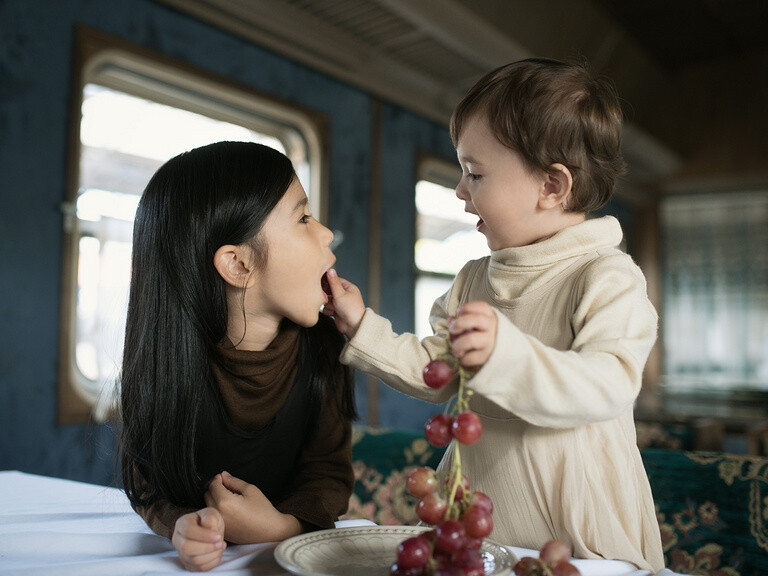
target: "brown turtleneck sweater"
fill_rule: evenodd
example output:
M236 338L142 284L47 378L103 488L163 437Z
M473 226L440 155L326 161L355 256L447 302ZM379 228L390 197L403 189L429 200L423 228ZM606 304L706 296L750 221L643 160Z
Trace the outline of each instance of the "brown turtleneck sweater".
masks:
M297 362L301 328L286 321L274 341L263 351L238 350L227 337L219 345L223 363L212 370L220 392L223 407L220 420L208 425L217 426L215 439L201 439L201 461L207 469L203 473L214 474L226 470L236 476L239 467L242 479L258 485L280 512L295 516L307 530L333 527L335 520L346 511L354 482L351 461L351 422L339 414L336 399L324 397L315 429L304 438L302 415L306 412L306 374L299 374ZM172 537L176 519L194 509L175 506L165 500L159 500L151 505L137 510L152 530L166 537ZM268 470L281 470L282 478L265 478L262 487L256 476L263 474L266 467L247 461L251 452L272 463ZM228 439L232 440L232 459L241 462L222 461L222 451L230 448ZM343 378L343 367L339 366L339 378ZM264 441L271 441L274 445L264 446ZM256 475L248 479L250 471Z

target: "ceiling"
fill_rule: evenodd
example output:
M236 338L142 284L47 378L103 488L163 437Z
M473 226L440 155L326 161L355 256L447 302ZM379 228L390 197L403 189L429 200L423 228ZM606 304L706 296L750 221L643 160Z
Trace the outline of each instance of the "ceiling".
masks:
M768 2L760 0L594 0L600 6L642 46L661 67L671 74L678 73L690 67L717 60L740 60L751 57L764 58L768 55L768 34L765 29L768 24Z
M749 153L740 155L731 145L726 151L739 171L757 170L768 182L768 169L763 169L764 152L768 153L768 137L758 132L745 139L728 131L749 131L749 123L764 123L768 135L768 36L763 29L768 20L768 0L156 0L382 97L444 124L462 95L482 74L504 63L530 56L586 59L594 71L612 78L624 102L627 119L624 146L631 173L628 185L644 186L669 180L671 175L710 168L724 153L723 145L709 143L714 126L726 126L724 134L733 141L743 142ZM712 75L734 76L722 85L713 85Z

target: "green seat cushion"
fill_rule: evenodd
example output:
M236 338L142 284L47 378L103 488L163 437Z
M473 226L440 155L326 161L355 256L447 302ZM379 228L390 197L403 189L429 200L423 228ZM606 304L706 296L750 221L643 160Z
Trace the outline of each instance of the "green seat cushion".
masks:
M649 478L655 502L667 567L677 572L707 576L768 576L768 459L715 452L688 452L650 449L642 451L642 456Z
M348 512L343 519L362 518L371 520L381 525L415 525L418 521L415 510L417 499L408 493L405 488L405 479L415 467L426 466L436 469L445 450L433 447L426 440L422 432L355 427L353 434L352 454L355 477L355 485Z

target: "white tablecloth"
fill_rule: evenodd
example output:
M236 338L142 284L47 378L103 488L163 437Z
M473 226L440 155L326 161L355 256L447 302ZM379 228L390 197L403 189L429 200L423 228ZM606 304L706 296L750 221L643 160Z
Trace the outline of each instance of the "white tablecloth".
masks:
M140 517L133 512L123 492L118 489L11 471L0 473L0 575L95 576L147 575L156 576L185 572L169 540L151 533ZM211 574L234 576L291 576L274 561L273 551L276 544L228 546L221 563ZM649 576L648 571L639 571L625 562L594 560L578 560L574 562L584 576ZM512 547L512 551L519 557L536 555L533 551ZM675 576L672 572L665 570L658 576Z

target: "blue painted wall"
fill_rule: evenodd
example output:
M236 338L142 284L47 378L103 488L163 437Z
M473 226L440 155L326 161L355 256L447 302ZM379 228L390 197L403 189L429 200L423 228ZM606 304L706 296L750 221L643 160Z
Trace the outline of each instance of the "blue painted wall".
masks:
M114 481L114 434L109 425L56 425L56 400L62 216L58 208L65 196L65 169L73 31L76 24L82 23L322 113L328 118L330 173L330 226L344 231L345 241L337 251L339 272L368 292L369 200L373 133L380 134L382 213L382 278L386 286L381 308L398 330L412 329L413 245L413 193L418 155L425 152L454 157L447 129L387 103L383 104L379 132L373 131L372 98L366 93L149 0L106 1L102 0L0 0L0 277L0 470L10 469L106 484ZM434 408L381 387L380 425L419 428ZM366 387L358 385L359 407L366 422Z

